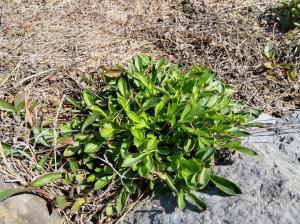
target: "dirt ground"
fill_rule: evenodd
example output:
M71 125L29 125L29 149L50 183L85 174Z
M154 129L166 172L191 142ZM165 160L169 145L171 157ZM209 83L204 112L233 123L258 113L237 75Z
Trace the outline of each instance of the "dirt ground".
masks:
M135 54L143 52L156 59L162 56L174 63L181 64L185 70L193 63L210 66L220 78L235 85L237 89L236 98L240 99L246 104L260 109L272 115L279 116L300 108L300 32L281 33L275 22L271 20L269 9L275 4L266 0L118 0L1 0L0 5L0 97L11 101L18 92L27 90L28 98L38 100L40 104L53 105L53 118L57 105L64 95L73 96L80 93L80 89L86 84L82 80L82 75L100 75L97 69L102 66L111 67L118 63L125 63ZM265 60L262 53L265 45L270 40L274 45L279 62L292 61L298 77L296 81L289 81L285 75L280 73L270 76L255 71L255 67ZM0 112L0 141L9 142L20 133L24 124L17 123L4 112Z
M279 116L295 109L300 100L299 91L299 82L288 82L286 77L268 77L263 74L255 74L254 67L264 60L262 54L263 48L267 41L273 41L281 57L296 62L299 58L300 33L286 35L274 34L274 28L265 24L271 24L267 19L267 11L271 6L270 1L238 0L225 1L209 0L202 1L176 0L163 1L155 0L132 0L128 1L120 0L113 1L105 0L58 0L48 1L26 0L3 0L0 4L0 97L9 97L21 90L28 90L31 97L36 97L41 101L47 101L53 97L61 97L63 93L72 94L78 90L78 83L80 76L73 70L88 71L95 70L100 66L112 66L118 63L124 63L134 55L140 52L144 52L156 58L163 56L175 63L182 64L186 69L191 63L206 64L218 73L219 77L237 86L238 92L237 97L241 98L244 102ZM299 74L299 62L295 66ZM294 54L296 48L298 55Z

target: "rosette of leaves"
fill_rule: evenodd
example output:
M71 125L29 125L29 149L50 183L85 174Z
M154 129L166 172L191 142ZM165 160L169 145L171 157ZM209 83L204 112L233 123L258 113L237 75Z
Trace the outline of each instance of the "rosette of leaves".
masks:
M162 58L154 64L149 56L139 55L132 59L127 68L119 66L114 70L119 72L122 76L113 78L105 77L106 85L97 93L84 89L81 102L70 98L67 100L77 109L73 120L60 126L64 138L72 138L73 143L64 150L63 156L69 162L65 169L70 173L76 173L80 170L84 170L88 174L86 178L82 180L84 186L93 186L95 190L104 189L112 182L119 193L114 203L105 208L108 215L112 215L116 210L119 215L123 211L127 197L147 188L151 191L158 186L164 185L172 190L176 196L179 208L184 208L187 198L202 211L206 209L205 203L191 191L204 189L210 182L226 194L233 195L241 193L240 188L232 182L222 177L213 174L212 168L215 163L216 158L226 151L230 153L236 151L250 155L257 154L252 150L242 146L236 138L249 134L241 129L246 126L253 113L243 111L243 106L231 97L234 91L233 87L215 79L214 73L206 67L193 66L190 70L183 74L179 66L166 63Z

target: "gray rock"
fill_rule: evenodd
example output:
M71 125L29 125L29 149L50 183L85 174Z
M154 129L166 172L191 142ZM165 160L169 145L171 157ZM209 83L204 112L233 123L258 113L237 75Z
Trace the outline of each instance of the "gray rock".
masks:
M0 203L0 223L3 224L59 224L63 222L60 217L54 210L50 215L45 200L37 196L29 194L20 194L22 195L17 195L10 198ZM3 175L0 174L0 191L4 189L12 187L12 184L5 183Z
M192 223L203 224L294 224L300 224L300 218L300 117L297 112L272 123L275 124L270 128L253 130L253 135L242 140L244 145L253 148L259 155L255 157L250 157L243 155L237 155L232 165L217 166L214 172L235 182L241 187L243 194L232 197L228 197L224 195L216 189L212 187L205 191L197 194L207 203L208 207L207 211L199 214L190 203L184 211L179 211L176 207L176 201L171 193L157 197L150 201L144 200L139 203L136 208L123 219L123 223L148 224L161 224L172 223L188 224ZM293 123L293 125L284 125Z

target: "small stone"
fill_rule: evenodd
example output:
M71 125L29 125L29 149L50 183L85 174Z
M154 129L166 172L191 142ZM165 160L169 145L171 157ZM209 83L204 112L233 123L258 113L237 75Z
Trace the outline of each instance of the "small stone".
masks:
M45 200L37 196L30 194L22 194L14 196L9 198L4 201L0 202L0 223L3 224L61 224L62 220L55 210L49 211ZM11 184L5 183L4 178L2 174L0 174L0 192L5 189L13 186Z

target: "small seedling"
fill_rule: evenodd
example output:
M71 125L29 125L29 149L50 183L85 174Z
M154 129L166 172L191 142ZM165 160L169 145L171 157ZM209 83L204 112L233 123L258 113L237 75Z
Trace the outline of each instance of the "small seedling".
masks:
M293 62L278 63L275 58L276 54L275 55L275 50L272 43L268 42L265 47L264 50L264 55L266 62L260 64L256 67L256 71L261 73L266 72L269 76L273 76L276 72L277 71L279 71L286 75L287 78L291 81L295 81L297 77L297 75L295 71L294 70L294 66Z

